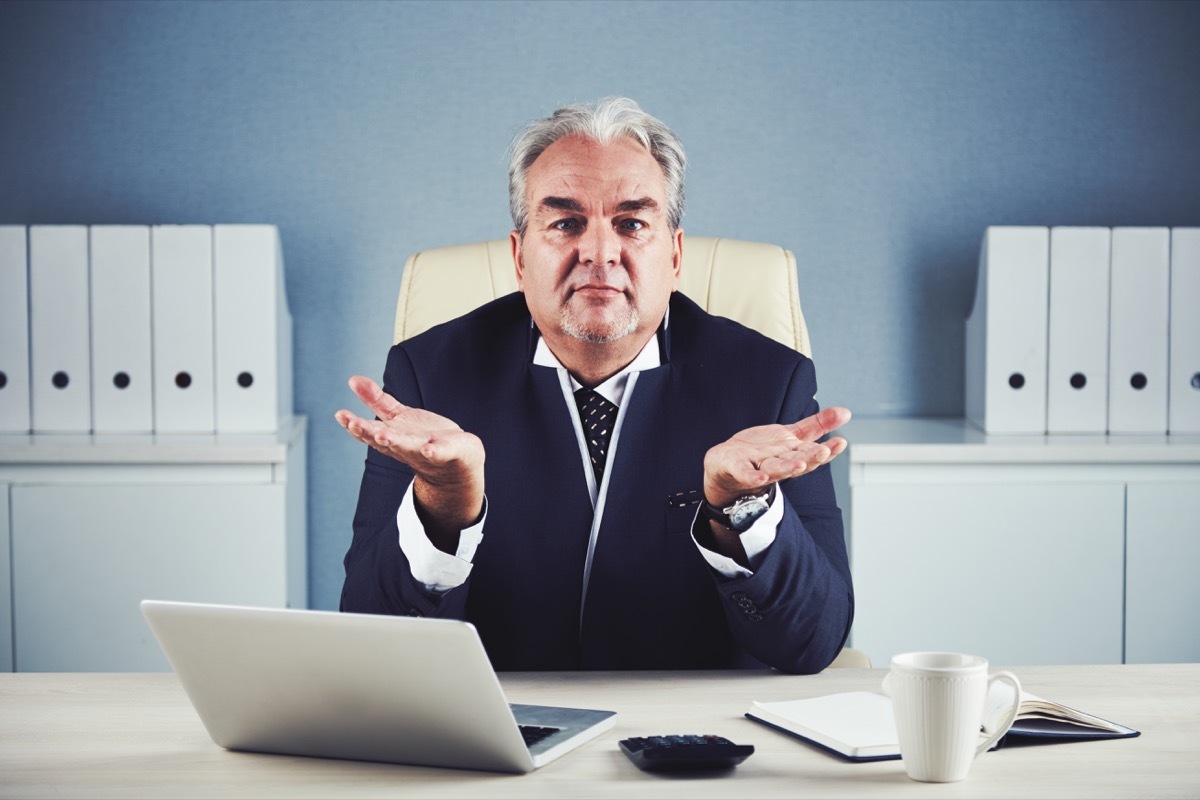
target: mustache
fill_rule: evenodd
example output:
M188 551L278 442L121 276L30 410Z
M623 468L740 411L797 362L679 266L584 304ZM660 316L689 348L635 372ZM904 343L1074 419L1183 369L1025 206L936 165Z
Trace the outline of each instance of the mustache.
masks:
M572 294L583 289L605 289L619 292L629 295L629 287L617 284L611 281L608 274L611 270L594 267L589 267L578 271L578 274L572 276L568 284L568 292Z

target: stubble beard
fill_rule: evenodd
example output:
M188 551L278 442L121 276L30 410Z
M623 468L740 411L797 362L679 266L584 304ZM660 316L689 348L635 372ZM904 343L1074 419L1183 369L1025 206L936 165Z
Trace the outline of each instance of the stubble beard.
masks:
M578 340L594 344L605 344L617 341L631 334L637 330L640 320L637 308L628 302L623 313L616 319L606 323L592 324L585 324L567 303L562 309L560 316L561 329L566 334Z

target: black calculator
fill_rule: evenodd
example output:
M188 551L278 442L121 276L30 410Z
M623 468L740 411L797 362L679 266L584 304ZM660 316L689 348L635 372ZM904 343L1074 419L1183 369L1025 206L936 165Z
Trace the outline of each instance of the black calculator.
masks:
M619 742L620 749L641 769L650 771L715 770L732 768L743 761L754 752L754 745L738 745L723 737L715 735L675 734L627 738Z

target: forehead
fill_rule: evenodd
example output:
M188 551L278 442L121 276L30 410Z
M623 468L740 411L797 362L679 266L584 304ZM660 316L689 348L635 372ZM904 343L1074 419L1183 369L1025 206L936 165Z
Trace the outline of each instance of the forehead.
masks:
M661 167L651 154L636 140L622 136L604 145L581 135L572 135L559 140L548 147L531 165L526 181L527 200L534 209L548 196L573 198L582 201L617 201L650 196L665 208L666 181Z

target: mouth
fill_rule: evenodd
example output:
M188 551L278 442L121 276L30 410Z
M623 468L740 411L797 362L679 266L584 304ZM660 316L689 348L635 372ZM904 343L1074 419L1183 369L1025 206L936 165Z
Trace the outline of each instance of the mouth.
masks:
M586 298L597 299L606 299L623 296L625 291L611 285L595 283L588 283L573 289L571 293L575 295L580 295Z

